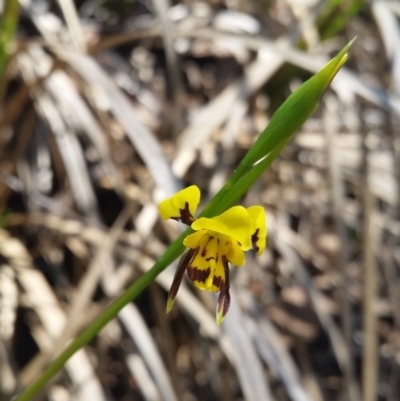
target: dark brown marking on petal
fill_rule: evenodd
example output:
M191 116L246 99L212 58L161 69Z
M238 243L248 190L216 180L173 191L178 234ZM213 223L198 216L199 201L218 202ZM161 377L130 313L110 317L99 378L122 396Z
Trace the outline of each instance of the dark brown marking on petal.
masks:
M225 288L226 286L229 291L230 284L229 267L229 263L226 256L224 255L222 255L222 262L224 267L225 279Z
M177 267L169 293L168 298L174 300L179 289L182 279L183 275L189 264L193 259L198 251L198 249L189 249L188 252L183 255Z
M171 217L171 219L182 222L183 223L190 226L195 220L195 218L191 215L188 202L185 202L185 206L183 209L179 209L180 215L181 216Z
M193 282L197 281L198 282L205 283L211 272L210 268L203 270L205 269L198 269L194 267L188 265L187 270L187 271L189 279Z
M259 246L258 248L257 242L259 239L258 235L259 231L259 229L258 227L252 236L251 235L251 240L253 247L253 248L257 253L259 250Z
M231 300L229 290L229 288L225 289L224 288L226 287L223 287L220 292L219 295L217 305L217 310L218 312L222 311L222 317L225 317L228 312L230 306Z
M211 260L216 260L215 257L211 256L211 257L204 259L208 262Z
M206 257L207 253L207 247L209 242L215 238L213 236L209 236L209 237L206 244L205 245L202 251L201 255L203 258Z
M217 310L218 314L221 310L222 316L223 317L225 317L229 309L231 300L229 290L229 264L224 254L222 257L223 264L224 266L225 278L225 282L224 282L219 294L217 305Z
M185 202L185 206L183 209L179 209L180 213L180 218L179 218L183 223L187 225L191 225L195 219L191 214L189 208L189 203L187 202Z
M222 277L218 276L214 276L213 279L213 285L219 289L220 290L222 289L224 285L224 281Z

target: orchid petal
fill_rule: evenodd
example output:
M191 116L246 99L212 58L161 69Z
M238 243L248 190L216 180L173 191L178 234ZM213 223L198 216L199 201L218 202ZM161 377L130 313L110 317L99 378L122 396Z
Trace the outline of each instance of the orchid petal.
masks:
M201 195L198 186L193 185L180 191L171 197L161 202L158 207L160 215L164 220L171 219L182 221L184 223L190 225L194 220L194 216L196 212L198 204L199 204Z
M218 325L220 325L228 312L230 305L230 300L231 302L229 290L230 285L229 280L229 265L227 260L223 255L222 260L224 266L226 279L224 286L221 289L218 299L216 311L216 321Z
M197 288L213 292L220 291L224 284L226 279L224 266L222 262L221 248L220 245L221 241L218 233L214 233L210 231L206 231L206 234L202 236L195 256L187 268L188 276L189 278Z
M200 218L193 222L191 226L194 230L210 230L227 235L239 242L241 247L245 251L251 249L252 245L251 241L252 229L252 222L248 212L243 206L236 206L229 209L220 215L212 218Z
M183 275L186 270L188 265L193 258L195 254L195 250L190 250L183 255L180 260L173 279L171 287L169 292L167 301L166 312L169 313L172 308L183 277Z
M264 250L266 246L267 231L266 224L265 211L263 207L259 206L254 206L247 208L247 210L253 223L253 232L251 236L251 241L253 245L253 249L256 250L257 254L261 255Z
M220 253L225 256L228 262L236 266L240 266L244 265L245 261L245 256L243 251L241 247L236 240L226 235L220 234Z
M202 237L209 231L205 230L200 230L202 231L195 232L191 234L190 234L183 240L183 244L187 247L193 249L194 249L198 248Z

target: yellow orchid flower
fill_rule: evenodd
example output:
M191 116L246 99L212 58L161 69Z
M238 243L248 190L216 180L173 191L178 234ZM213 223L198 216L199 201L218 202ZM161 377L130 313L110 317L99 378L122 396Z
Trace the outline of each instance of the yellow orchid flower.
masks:
M182 243L189 249L179 262L168 297L167 306L167 313L171 310L185 271L187 271L188 277L197 288L214 292L219 292L216 314L217 324L221 323L228 311L230 303L229 284L229 273L230 265L241 266L246 262L244 252L253 248L260 256L266 245L266 226L264 209L260 206L254 206L247 208L240 206L232 207L220 215L210 218L201 217L197 219L194 217L200 200L200 191L198 187L193 185L179 192L159 204L159 213L163 219L174 219L191 226L195 233L188 235Z

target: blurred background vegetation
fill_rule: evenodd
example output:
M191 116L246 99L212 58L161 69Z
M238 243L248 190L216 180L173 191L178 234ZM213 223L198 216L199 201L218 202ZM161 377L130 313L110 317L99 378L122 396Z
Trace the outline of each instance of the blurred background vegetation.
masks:
M318 110L243 200L244 205L261 204L266 208L269 232L268 247L262 258L248 257L246 266L232 271L232 306L226 321L218 328L214 320L215 298L183 282L174 309L166 316L165 303L175 266L171 266L86 347L71 358L64 370L37 399L60 401L144 400L149 401L242 400L347 401L400 400L400 219L399 206L400 140L400 2L348 0L176 0L2 0L1 5L0 44L0 280L0 400L8 400L25 388L83 327L155 261L179 233L179 225L159 220L156 203L183 187L194 183L202 189L204 203L218 190L284 99L354 36L358 37L345 68L337 75Z

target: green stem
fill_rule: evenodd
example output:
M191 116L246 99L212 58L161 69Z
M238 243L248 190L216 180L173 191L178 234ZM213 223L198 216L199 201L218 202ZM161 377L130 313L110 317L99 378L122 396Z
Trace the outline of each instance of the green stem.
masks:
M265 169L269 167L290 140L290 138L279 143L272 152L269 153L262 161L257 164L249 171L239 179L226 196L221 199L218 204L214 210L215 214L219 214L229 208L232 204L232 197L236 201L241 198L261 175Z
M215 210L216 206L219 204L222 199L226 197L228 193L230 193L231 189L236 183L240 178L242 172L236 169L224 185L213 198L205 207L200 214L199 217L211 217L216 215Z
M35 396L63 367L69 358L77 351L84 346L110 321L115 318L121 309L139 295L149 284L153 282L159 273L160 273L176 259L185 249L182 242L188 232L183 232L168 248L169 252L165 252L157 261L149 271L145 273L137 280L120 296L115 300L92 322L90 326L83 331L51 364L40 376L37 380L32 383L15 401L28 401L33 400Z

